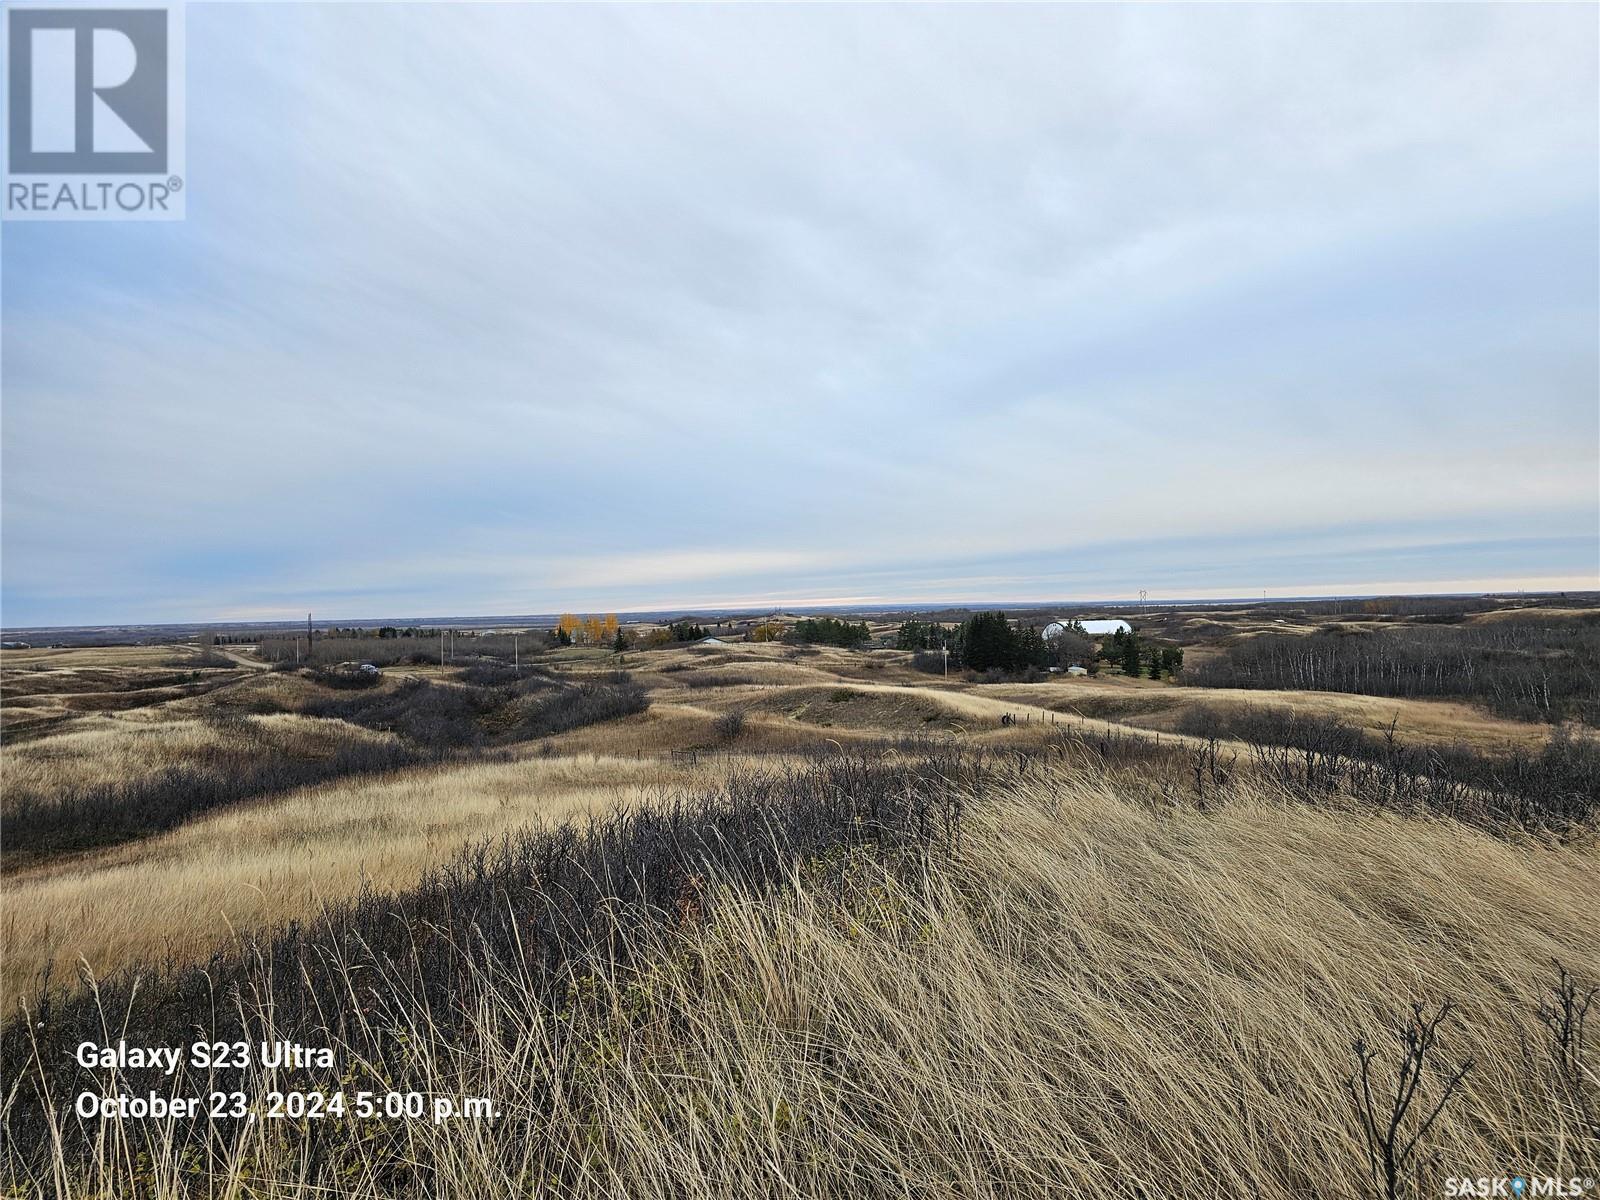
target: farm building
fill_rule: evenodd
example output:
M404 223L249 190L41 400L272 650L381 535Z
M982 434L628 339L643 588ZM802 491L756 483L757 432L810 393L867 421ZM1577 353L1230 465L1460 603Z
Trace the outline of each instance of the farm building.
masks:
M1118 632L1131 632L1132 628L1127 621L1116 619L1103 619L1101 620L1085 620L1079 622L1084 632L1091 636L1109 636ZM1059 636L1068 629L1069 621L1056 620L1049 623L1042 629L1042 636L1048 640Z

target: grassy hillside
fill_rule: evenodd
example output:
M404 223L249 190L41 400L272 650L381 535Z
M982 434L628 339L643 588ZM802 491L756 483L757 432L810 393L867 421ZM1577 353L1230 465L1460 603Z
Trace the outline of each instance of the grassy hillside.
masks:
M1411 1163L1419 1195L1438 1195L1444 1178L1524 1163L1563 1177L1600 1169L1593 1075L1570 1078L1536 1012L1560 961L1581 978L1600 978L1600 862L1591 841L1560 845L1339 803L1295 805L1242 782L1201 809L1141 783L1139 773L1078 763L970 773L864 765L854 776L792 772L765 789L745 779L737 815L758 801L779 825L735 843L699 836L729 814L714 798L676 826L688 853L655 852L657 825L602 827L566 845L575 861L654 864L637 885L602 886L567 957L503 938L414 952L312 932L298 950L325 1001L346 987L353 999L330 1028L263 973L282 948L212 969L238 988L232 1022L256 1036L320 1037L340 1048L327 1084L367 1077L433 1094L493 1097L500 1119L474 1125L264 1123L233 1127L219 1142L127 1121L72 1158L83 1175L67 1194L121 1193L135 1178L154 1195L182 1195L202 1175L219 1194L662 1196L1016 1195L1371 1195L1360 1117L1347 1089L1357 1037L1376 1047L1375 1087L1391 1085L1408 1004L1455 1003L1424 1070L1422 1101L1430 1108L1457 1066L1473 1063ZM173 983L156 975L143 996L110 991L101 1004L149 1029ZM818 816L830 780L852 784L851 821ZM451 877L459 906L498 868L481 858ZM919 795L956 822L920 836L911 829ZM95 1012L67 1007L39 1035L53 1040ZM544 921L499 875L502 902ZM318 1077L295 1072L257 1085L306 1087ZM70 1149L73 1124L46 1117ZM18 1145L7 1161L21 1175L29 1152ZM328 928L360 925L343 913Z

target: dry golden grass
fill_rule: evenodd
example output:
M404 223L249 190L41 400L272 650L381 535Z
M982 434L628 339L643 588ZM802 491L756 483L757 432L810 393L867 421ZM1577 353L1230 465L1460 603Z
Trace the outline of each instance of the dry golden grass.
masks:
M97 647L6 651L0 663L0 726L9 734L29 736L61 726L79 714L143 710L230 685L248 673L244 668L200 671L186 665L170 665L185 660L185 652L175 647Z
M8 677L14 672L43 670L114 669L118 668L159 669L179 652L173 646L105 646L91 647L33 648L0 652L0 668Z
M1407 740L1464 740L1480 746L1529 745L1543 739L1544 728L1488 717L1465 705L1332 694L1187 689L1116 677L988 686L917 674L896 663L882 682L848 678L861 656L830 648L798 658L783 645L742 645L712 652L684 649L627 656L655 697L648 712L564 734L558 760L529 756L514 763L417 770L384 779L355 779L276 797L196 821L172 833L7 880L1 982L12 1004L46 962L67 967L81 955L102 972L150 952L196 953L225 936L229 921L240 929L311 911L317 901L347 895L364 882L401 888L468 839L504 831L528 819L557 817L642 796L664 783L683 785L711 766L663 761L668 751L698 749L737 755L780 755L832 743L846 747L909 734L955 735L974 745L1022 750L1069 722L1072 714L1170 732L1188 704L1293 706L1380 730L1396 715ZM234 736L197 713L297 704L315 686L298 675L258 672L210 694L118 713L76 716L48 736L4 748L6 786L48 793L117 779L126 782L227 751ZM250 718L267 749L289 754L327 750L334 740L372 740L386 737L342 723L275 714ZM20 652L82 672L145 670L161 649ZM569 653L564 669L579 674L612 666L611 655L587 649ZM731 687L687 688L690 672L737 680ZM734 710L747 714L743 730L730 739L718 719ZM1008 713L1026 725L1002 730L999 718Z
M578 729L561 736L561 752L654 757L674 752L699 751L738 754L784 754L818 748L830 741L838 743L874 743L894 734L892 730L864 726L858 729L824 729L794 721L785 716L761 711L759 705L742 694L743 689L715 689L675 694L693 696L693 704L656 700L647 712L602 725ZM718 718L735 709L747 714L744 729L731 740L718 728Z
M228 937L229 929L244 930L314 913L320 903L349 896L365 884L385 889L409 887L421 873L474 839L495 836L532 821L556 820L653 794L663 787L682 786L715 764L578 755L410 770L383 777L339 781L202 817L164 835L7 877L4 918L0 925L0 985L9 1009L26 997L31 982L48 963L70 974L80 958L101 975L137 959L202 956Z
M444 1035L400 996L365 1020L394 1023L388 1043L425 1067L430 1092L494 1097L503 1115L492 1125L408 1124L348 1139L316 1174L265 1124L243 1127L208 1185L215 1195L678 1197L1040 1197L1081 1195L1355 1200L1372 1195L1361 1138L1345 1087L1353 1040L1363 1033L1384 1051L1380 1080L1394 1063L1385 1022L1411 1000L1459 1004L1436 1052L1443 1063L1476 1062L1426 1141L1418 1195L1441 1196L1446 1176L1594 1174L1600 1147L1556 1083L1532 1008L1557 956L1586 978L1600 979L1600 860L1592 843L1561 847L1501 840L1448 821L1404 819L1368 810L1281 805L1246 793L1205 814L1152 802L1135 784L1078 772L1005 787L974 804L958 854L894 878L869 859L849 860L843 888L803 864L778 895L718 894L708 919L632 936L645 957L585 977L576 1008L557 1018L503 979L464 998L473 1017L465 1037ZM188 1195L176 1150L138 1169L152 1197ZM57 1186L61 1196L117 1193L132 1171L105 1158L89 1177ZM400 1161L424 1164L425 1188L396 1189L375 1146L394 1138Z
M652 686L683 686L685 673L659 673L660 665L687 663L708 674L747 677L772 688L739 693L736 698L766 711L813 710L813 691L835 683L859 692L909 689L917 701L903 709L887 708L878 727L884 734L900 734L921 721L929 702L978 727L1005 714L1047 722L1065 713L1167 732L1175 728L1183 710L1196 705L1291 707L1303 713L1335 717L1376 734L1385 731L1393 719L1402 740L1427 743L1464 743L1479 749L1536 748L1549 736L1545 726L1494 716L1477 706L1456 701L1389 698L1325 692L1196 688L1111 674L1091 679L1055 677L1037 684L981 684L915 672L909 668L910 654L877 654L870 660L857 653L824 647L801 659L788 659L788 646L736 644L707 657L687 649L631 657L650 668L639 676ZM832 727L855 731L874 724L872 712L839 713ZM735 693L725 689L684 692L703 707ZM862 665L873 659L885 665L873 670Z
M1493 623L1509 620L1520 620L1529 621L1594 620L1596 615L1596 608L1567 608L1535 606L1502 608L1482 613L1470 614L1466 619L1467 623Z
M1154 728L1172 728L1183 709L1201 705L1223 708L1259 707L1288 708L1309 716L1332 717L1380 736L1394 721L1397 737L1404 742L1434 744L1463 743L1481 750L1517 748L1532 749L1542 745L1549 736L1549 726L1494 716L1473 705L1455 701L1376 697L1346 693L1275 690L1220 689L1181 687L1165 691L1172 703L1156 717L1129 716L1126 723Z
M1239 801L1214 814L1152 810L1101 785L1066 780L997 797L980 806L959 863L910 893L881 884L844 915L802 886L779 903L745 900L695 942L692 970L658 976L664 1026L689 1032L603 1075L601 1125L612 1134L606 1163L636 1194L755 1195L782 1178L792 1194L1035 1195L1366 1195L1363 1152L1343 1088L1353 1038L1363 1031L1384 1045L1383 1017L1410 1000L1456 999L1462 1018L1446 1033L1445 1054L1479 1063L1431 1139L1441 1175L1497 1173L1508 1162L1556 1176L1594 1170L1597 1150L1522 1053L1518 1033L1533 1031L1532 1003L1555 955L1590 978L1600 977L1600 941L1590 916L1600 905L1600 864L1592 848L1517 847L1450 824Z
M391 742L394 737L338 722L288 714L245 717L243 726L236 728L194 718L171 717L177 706L169 706L166 714L135 717L120 715L82 718L49 737L9 747L4 757L7 788L48 794L104 784L135 784L172 767L224 760L246 753L251 757L282 755L321 756L330 753L337 744Z

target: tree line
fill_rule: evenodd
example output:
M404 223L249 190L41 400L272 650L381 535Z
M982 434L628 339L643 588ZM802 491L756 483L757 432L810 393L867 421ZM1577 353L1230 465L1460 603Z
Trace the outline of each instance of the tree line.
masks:
M833 617L804 618L795 622L786 633L785 640L800 644L819 644L853 648L859 647L871 640L871 630L865 622L852 623Z
M1307 636L1264 634L1243 641L1207 662L1195 672L1190 682L1216 687L1321 690L1405 697L1456 697L1481 701L1496 713L1519 718L1554 722L1566 719L1600 720L1600 618L1590 620L1510 619L1469 625L1404 627L1371 632L1332 627Z

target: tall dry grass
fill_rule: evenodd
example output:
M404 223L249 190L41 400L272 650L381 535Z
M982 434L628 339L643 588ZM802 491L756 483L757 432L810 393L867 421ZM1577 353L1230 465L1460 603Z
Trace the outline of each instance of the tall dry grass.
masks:
M340 721L281 715L261 717L230 715L218 720L171 720L160 723L107 722L96 728L59 734L11 749L5 759L6 787L0 814L4 822L4 865L8 874L21 865L140 838L170 829L205 812L332 778L397 769L439 756L406 744L392 734L365 730Z
M1393 1066L1387 1023L1412 1000L1459 1005L1437 1051L1443 1063L1476 1063L1426 1139L1416 1195L1441 1195L1447 1175L1587 1175L1600 1171L1593 1068L1581 1092L1561 1083L1533 1009L1557 957L1581 977L1600 979L1600 858L1591 839L1559 846L1355 806L1280 804L1242 784L1205 812L1168 801L1126 772L1029 771L991 784L969 807L955 851L887 854L869 843L794 859L763 887L736 873L685 877L676 910L644 922L619 909L604 950L569 964L560 1004L528 959L466 973L453 1009L425 1002L403 956L344 971L342 1072L436 1094L494 1097L501 1116L490 1124L225 1125L217 1142L160 1132L139 1159L135 1131L112 1121L95 1127L87 1150L43 1155L38 1184L55 1195L372 1196L728 1197L963 1196L1361 1197L1373 1194L1366 1154L1345 1085L1358 1035L1381 1047L1380 1081ZM263 1037L273 1031L245 996L237 1002ZM257 1089L312 1082L300 1075L256 1079Z
M366 886L401 890L474 839L500 836L530 822L563 820L635 801L688 777L669 762L581 755L416 768L377 778L363 776L296 791L267 803L242 806L199 818L165 834L91 856L8 876L0 925L0 988L6 1014L28 997L47 968L59 982L72 979L83 966L101 978L137 960L203 959L232 940L233 933L314 916L323 905L347 898Z

